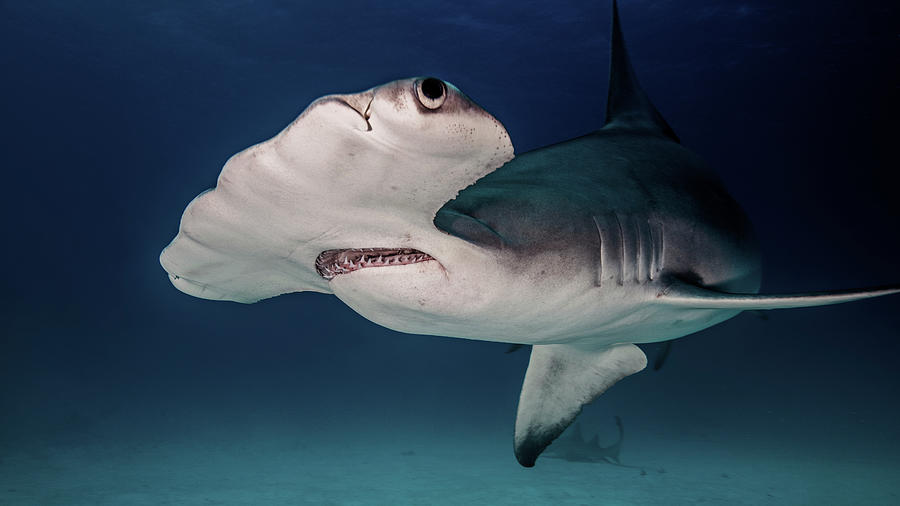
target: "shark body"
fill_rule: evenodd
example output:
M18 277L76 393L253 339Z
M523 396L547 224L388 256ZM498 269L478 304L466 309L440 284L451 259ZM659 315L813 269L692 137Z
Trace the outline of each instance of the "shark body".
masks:
M249 302L294 291L331 292L360 314L381 325L404 332L533 345L519 403L514 440L515 456L524 467L533 466L541 452L570 425L582 408L619 380L644 368L648 360L635 343L667 341L698 331L748 310L823 305L895 293L898 288L778 296L760 295L760 258L748 218L701 159L686 149L641 89L629 63L614 2L611 73L606 125L589 135L513 157L512 145L502 125L451 85L431 77L398 81L357 94L328 96L317 101L278 136L234 156L224 167L216 189L200 195L186 208L178 235L160 257L175 287L198 297Z

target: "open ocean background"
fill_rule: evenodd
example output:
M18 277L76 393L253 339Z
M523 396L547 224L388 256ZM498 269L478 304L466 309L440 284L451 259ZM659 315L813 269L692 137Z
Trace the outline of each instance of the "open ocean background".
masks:
M183 208L196 194L212 185L228 156L277 133L319 95L360 91L395 79L430 74L453 83L506 125L518 153L583 134L602 126L609 58L610 2L537 1L296 2L251 0L168 2L0 1L0 103L2 107L2 284L0 314L0 504L4 505L735 504L900 504L900 297L830 307L747 314L676 342L665 368L628 377L587 408L580 418L586 435L615 439L614 414L625 420L622 461L648 471L542 458L534 469L521 469L511 452L515 409L529 353L504 354L507 345L400 334L371 324L330 295L290 294L252 305L204 301L177 292L157 262L160 250L174 237ZM896 1L623 0L619 8L631 58L643 87L685 144L715 168L756 226L764 258L763 292L796 292L900 283L900 193L897 181L900 44ZM659 347L646 346L651 362Z

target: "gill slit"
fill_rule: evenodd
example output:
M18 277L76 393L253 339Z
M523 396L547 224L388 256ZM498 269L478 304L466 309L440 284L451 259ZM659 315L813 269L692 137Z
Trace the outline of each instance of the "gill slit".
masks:
M662 224L651 219L626 215L621 216L612 212L599 216L592 216L600 244L600 252L597 264L596 285L601 287L604 282L613 282L619 286L632 283L639 284L653 281L658 278L665 262L665 248L664 229Z

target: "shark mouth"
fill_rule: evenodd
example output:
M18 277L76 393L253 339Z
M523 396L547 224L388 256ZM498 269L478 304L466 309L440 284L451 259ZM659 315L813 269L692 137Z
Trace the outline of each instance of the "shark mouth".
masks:
M318 255L315 264L317 273L325 279L330 280L340 274L344 274L364 268L405 265L434 260L430 255L414 249L362 248L360 249L336 249L324 251Z

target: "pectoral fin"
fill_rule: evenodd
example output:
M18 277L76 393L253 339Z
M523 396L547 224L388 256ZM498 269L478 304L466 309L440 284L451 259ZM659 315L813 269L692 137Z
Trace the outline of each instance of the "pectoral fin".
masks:
M724 309L757 310L795 308L828 305L900 293L900 286L890 286L865 289L782 295L748 294L737 294L721 292L677 281L668 286L657 295L657 301L674 306L701 309Z
M570 425L585 404L589 403L622 378L640 371L647 365L647 359L643 352L632 344L620 344L598 350L585 350L569 345L537 345L533 347L518 406L514 443L517 460L525 467L533 467L540 453Z

